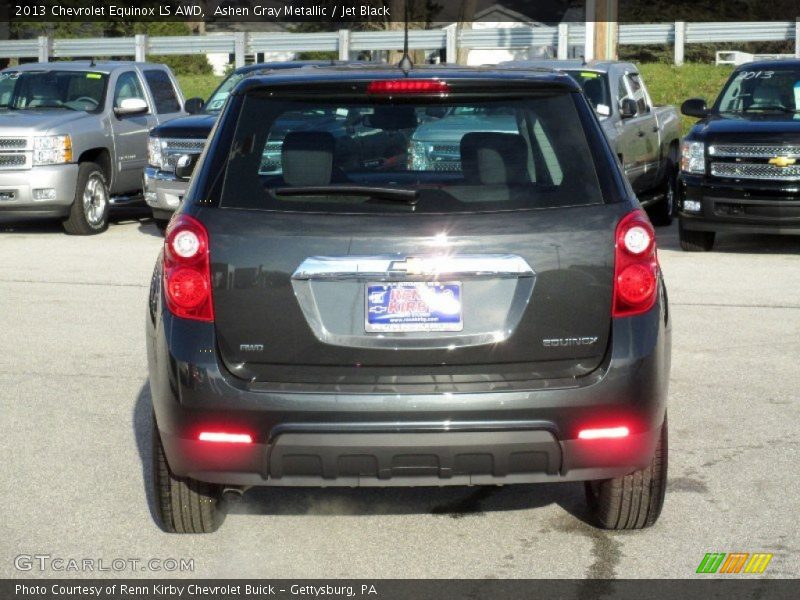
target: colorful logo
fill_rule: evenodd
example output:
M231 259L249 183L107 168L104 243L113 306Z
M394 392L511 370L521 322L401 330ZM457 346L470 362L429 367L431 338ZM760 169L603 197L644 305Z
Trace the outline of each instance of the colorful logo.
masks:
M769 159L769 164L783 168L794 165L796 164L797 160L794 158L779 156Z
M715 574L764 573L774 554L768 553L706 553L698 567L696 572L704 574Z

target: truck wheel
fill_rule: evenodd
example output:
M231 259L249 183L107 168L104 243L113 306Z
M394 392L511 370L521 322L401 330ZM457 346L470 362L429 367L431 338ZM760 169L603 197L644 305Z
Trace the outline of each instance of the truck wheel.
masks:
M702 252L709 251L713 248L715 239L715 232L701 231L695 231L685 230L680 222L679 224L679 239L681 248L685 251L694 252Z
M108 228L109 198L106 180L102 170L97 164L89 162L80 163L78 175L75 198L70 209L69 216L63 223L63 227L68 234L77 235L91 235L101 233Z
M662 183L660 193L664 196L656 204L649 208L648 212L653 226L669 226L672 222L675 214L677 182L677 170L673 162L670 160L667 166L667 171L664 182Z
M667 435L667 422L665 418L660 437L653 457L648 467L623 476L605 480L585 482L585 486L587 499L591 513L600 527L613 530L625 530L646 528L654 524L660 515L665 497L668 456Z
M170 471L154 418L153 421L153 490L158 516L164 529L171 533L209 533L217 530L224 519L225 513L221 506L221 487L187 478L178 478Z

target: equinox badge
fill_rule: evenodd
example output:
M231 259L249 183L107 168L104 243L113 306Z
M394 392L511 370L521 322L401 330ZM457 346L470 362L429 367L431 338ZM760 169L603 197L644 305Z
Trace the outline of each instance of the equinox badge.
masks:
M542 339L543 346L548 347L562 347L585 346L589 346L594 344L598 341L598 336L588 336L584 337L554 338Z

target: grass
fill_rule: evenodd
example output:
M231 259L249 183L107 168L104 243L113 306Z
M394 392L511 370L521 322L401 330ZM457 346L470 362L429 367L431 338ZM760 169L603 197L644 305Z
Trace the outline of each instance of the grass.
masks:
M207 100L209 96L218 85L223 80L223 76L207 75L178 75L177 78L186 99L194 97L199 97Z
M696 63L678 67L662 63L642 63L640 69L655 104L673 104L679 109L682 102L690 97L702 97L711 102L716 98L731 71L731 67ZM221 81L222 77L211 75L185 75L177 76L186 98L199 97L206 99ZM688 117L682 117L683 135L687 132L694 120Z
M689 98L698 97L706 99L709 104L713 103L731 72L733 67L704 64L686 64L680 67L662 63L648 63L639 65L643 78L655 104L673 104L679 111L681 103ZM696 119L682 116L682 135L686 134Z

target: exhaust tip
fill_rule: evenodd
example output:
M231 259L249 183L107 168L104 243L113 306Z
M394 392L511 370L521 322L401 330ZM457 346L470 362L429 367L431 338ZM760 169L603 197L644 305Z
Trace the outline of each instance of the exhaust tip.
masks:
M223 489L222 496L223 501L230 504L234 504L240 502L242 498L244 491L242 488L235 488L227 487Z

